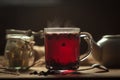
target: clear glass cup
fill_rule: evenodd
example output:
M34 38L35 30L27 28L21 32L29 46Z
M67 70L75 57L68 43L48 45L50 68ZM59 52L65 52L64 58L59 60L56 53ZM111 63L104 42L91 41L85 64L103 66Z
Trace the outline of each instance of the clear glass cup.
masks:
M86 59L91 52L92 48L91 42L92 38L92 36L87 32L80 32L80 28L44 28L44 33L45 49L45 55L46 67L47 69L62 70L67 70L65 69L73 70L78 69L80 65L80 61L82 61ZM83 55L85 56L81 55L80 50L81 50L80 46L81 42L79 41L81 41L81 37L84 37L85 40L88 44L88 51Z

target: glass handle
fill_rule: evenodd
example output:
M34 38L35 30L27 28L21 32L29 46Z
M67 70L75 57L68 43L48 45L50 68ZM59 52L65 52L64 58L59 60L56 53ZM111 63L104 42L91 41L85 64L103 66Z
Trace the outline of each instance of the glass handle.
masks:
M81 32L80 35L80 37L84 37L84 39L87 43L88 44L88 48L87 52L86 52L82 55L80 57L80 61L84 61L87 57L88 59L88 57L91 53L92 49L92 35L90 33L86 32Z

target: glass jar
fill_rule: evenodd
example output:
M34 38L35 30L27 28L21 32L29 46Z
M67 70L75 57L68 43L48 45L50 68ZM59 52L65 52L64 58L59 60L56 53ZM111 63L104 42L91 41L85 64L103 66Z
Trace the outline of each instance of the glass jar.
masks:
M35 42L34 41L34 37L33 35L29 35L29 33L30 31L17 30L13 29L10 29L6 30L6 38L7 42L6 40L5 53L4 52L5 56L5 57L7 61L7 65L8 69L26 69L34 63L34 57L33 50L33 46Z

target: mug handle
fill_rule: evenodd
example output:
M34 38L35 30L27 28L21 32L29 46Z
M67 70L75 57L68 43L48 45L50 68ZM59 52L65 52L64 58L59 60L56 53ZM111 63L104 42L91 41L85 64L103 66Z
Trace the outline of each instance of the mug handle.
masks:
M92 35L90 33L86 32L81 32L80 35L80 37L84 37L84 39L87 43L88 44L88 48L87 52L86 52L82 55L80 57L80 61L84 61L87 57L88 59L89 54L90 55L92 51Z

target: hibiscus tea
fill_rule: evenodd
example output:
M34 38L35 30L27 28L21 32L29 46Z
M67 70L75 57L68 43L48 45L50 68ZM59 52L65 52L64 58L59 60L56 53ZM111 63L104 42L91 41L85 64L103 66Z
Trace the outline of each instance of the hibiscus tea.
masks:
M54 33L50 32L52 33L45 33L45 53L46 67L49 69L62 70L69 69L73 69L73 70L78 68L79 67L79 63L80 47L80 40L79 35L80 37L79 33L68 32L67 34L67 32L57 33L56 32Z

